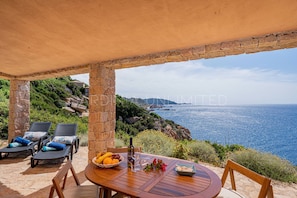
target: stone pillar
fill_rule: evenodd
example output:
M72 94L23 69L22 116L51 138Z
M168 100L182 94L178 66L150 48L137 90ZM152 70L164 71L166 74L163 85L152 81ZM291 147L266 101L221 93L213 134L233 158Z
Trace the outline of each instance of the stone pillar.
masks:
M115 70L113 69L98 65L90 65L90 75L89 82L90 86L89 91L89 113L88 136L88 157L89 163L92 158L96 156L97 152L107 151L106 150L107 147L114 147L115 130L116 116L115 88Z
M10 83L9 109L9 114L8 135L8 141L10 142L12 138L16 137L17 136L23 136L24 132L28 130L30 125L30 81L15 80L11 80Z

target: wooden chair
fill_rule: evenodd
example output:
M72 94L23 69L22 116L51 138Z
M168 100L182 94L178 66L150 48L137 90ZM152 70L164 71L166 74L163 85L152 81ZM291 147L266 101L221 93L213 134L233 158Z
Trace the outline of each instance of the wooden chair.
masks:
M269 198L274 198L273 191L271 184L271 179L270 179L259 174L235 162L230 160L228 160L228 161L221 179L222 183L222 187L223 187L219 195L218 194L218 198L227 198L225 197L232 198L241 198L245 197L236 191L236 187L234 175L234 171L238 172L241 174L254 181L261 185L261 188L259 193L258 198L264 198L268 197ZM232 189L230 189L224 188L224 185L226 181L228 174L229 173L230 173L230 177Z
M56 175L52 180L53 184L50 190L49 198L53 198L54 194L55 190L59 198L69 197L70 198L84 198L98 197L99 187L95 185L81 185L72 165L70 160L68 160L64 166L60 169ZM68 173L69 169L71 171L74 179L77 185L73 187L71 186L65 190L65 186Z

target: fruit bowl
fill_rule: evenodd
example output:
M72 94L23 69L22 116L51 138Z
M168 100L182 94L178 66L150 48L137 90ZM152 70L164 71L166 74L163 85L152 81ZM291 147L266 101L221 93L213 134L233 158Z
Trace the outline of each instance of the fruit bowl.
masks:
M93 164L94 164L101 168L112 168L117 166L122 162L124 161L124 157L121 155L120 154L120 158L118 163L112 164L108 164L98 163L96 162L96 158L95 156L92 160Z

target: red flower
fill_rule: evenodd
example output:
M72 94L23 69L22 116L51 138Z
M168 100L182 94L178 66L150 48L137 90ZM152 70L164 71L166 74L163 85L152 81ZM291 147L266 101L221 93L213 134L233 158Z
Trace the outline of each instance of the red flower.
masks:
M157 160L155 158L153 161L153 165L156 165L157 164Z
M147 165L144 169L144 171L149 172L147 171L155 170L159 170L166 171L166 166L168 166L164 163L163 162L162 160L158 159L159 160L155 159L154 158L153 163Z
M167 171L166 170L167 165L163 163L161 166L161 170L163 171Z

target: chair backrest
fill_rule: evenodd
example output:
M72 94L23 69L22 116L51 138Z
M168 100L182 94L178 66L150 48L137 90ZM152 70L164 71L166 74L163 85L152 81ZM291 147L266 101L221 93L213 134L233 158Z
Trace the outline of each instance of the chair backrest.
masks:
M39 131L44 132L48 132L51 126L51 122L33 122L30 127L29 131L35 132Z
M77 186L79 186L80 185L78 177L75 172L73 167L71 163L71 160L68 160L64 166L60 169L56 175L52 180L53 185L52 186L50 192L49 198L52 198L54 194L54 191L56 191L59 198L64 198L63 190L64 190L66 182L67 177L69 170L73 173L72 174Z
M118 153L124 153L128 152L128 148L126 147L121 147L119 148L107 148L108 153L109 152ZM135 147L134 150L134 152L142 152L141 147Z
M256 182L261 185L261 188L259 193L258 198L266 198L264 197L272 198L274 197L272 188L271 183L271 179L270 179L259 174L235 162L230 160L228 160L223 174L221 179L222 183L222 186L224 186L226 180L228 175L228 173L230 173L230 177L232 189L236 191L236 187L234 175L234 171L236 171L245 176Z
M54 134L54 136L75 136L76 134L77 128L77 124L64 124L60 123L58 124L57 124Z

